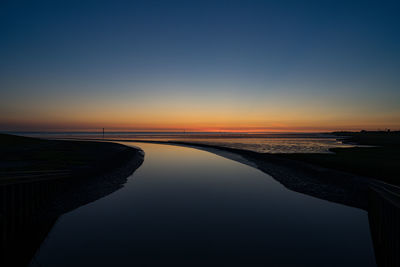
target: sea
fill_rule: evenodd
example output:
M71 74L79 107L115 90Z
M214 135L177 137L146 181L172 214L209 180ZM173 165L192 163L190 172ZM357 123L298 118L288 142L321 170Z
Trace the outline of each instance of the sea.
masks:
M354 144L348 144L343 142L343 137L339 137L329 133L240 133L218 132L122 132L88 132L12 132L12 134L50 139L71 139L94 140L145 141L181 141L193 143L206 144L248 150L263 153L332 153L329 148L339 148L354 147Z

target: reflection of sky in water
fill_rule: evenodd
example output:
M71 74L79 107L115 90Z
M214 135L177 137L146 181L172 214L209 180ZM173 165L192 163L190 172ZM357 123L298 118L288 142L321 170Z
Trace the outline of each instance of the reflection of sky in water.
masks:
M328 266L375 266L372 244L369 232L367 212L332 203L290 191L264 173L254 168L206 152L184 147L139 143L134 145L141 147L146 152L144 163L128 180L127 184L120 190L104 198L62 216L34 258L42 266L254 266Z
M334 138L243 138L237 139L210 139L206 140L192 139L186 140L201 143L215 145L248 150L259 152L278 153L328 153L329 148L340 147L351 147L351 145L344 144Z
M181 141L201 143L228 147L256 151L256 152L273 153L329 153L329 148L344 147L351 147L354 145L344 144L333 136L321 134L263 134L262 137L248 137L244 134L183 134L168 134L162 133L140 134L136 133L132 134L126 133L106 133L105 139L132 140L144 140L167 141ZM75 133L53 134L40 134L45 137L72 138L102 138L102 135L95 133L91 134L83 133Z

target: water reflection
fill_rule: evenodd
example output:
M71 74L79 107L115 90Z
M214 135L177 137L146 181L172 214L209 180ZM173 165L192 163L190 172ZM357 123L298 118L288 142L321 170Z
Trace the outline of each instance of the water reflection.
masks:
M264 153L329 153L329 148L348 147L352 147L355 145L346 144L342 143L335 135L315 133L306 133L278 134L280 133L269 134L265 133L261 134L253 134L247 133L243 134L235 133L153 133L126 133L110 132L103 136L98 133L31 133L30 135L35 137L52 138L94 139L104 139L117 141L142 140L168 142L166 141L196 143L220 146L247 150Z
M354 145L345 144L340 141L338 141L336 137L324 138L319 137L317 138L295 138L292 137L288 138L233 138L215 139L211 138L203 139L192 139L188 138L184 140L180 139L169 139L172 141L183 141L187 142L212 145L240 149L253 151L263 153L329 153L329 148L338 148L353 147Z
M74 179L70 178L64 179L43 180L34 182L25 182L5 184L0 185L0 266L27 266L31 261L35 262L34 256L38 249L62 214L73 210L103 197L122 188L123 184L125 184L129 175L144 161L138 152L137 157L129 161L129 167L124 166L112 171L99 176Z
M370 224L364 211L305 196L288 190L261 171L209 153L188 148L149 144L139 144L147 154L143 164L128 181L123 188L117 192L62 216L54 216L46 203L52 202L52 195L57 195L57 186L42 185L15 187L3 187L1 192L2 200L2 259L12 260L22 266L26 265L46 237L31 266L86 266L167 265L237 265L268 264L275 266L374 266L375 262L369 227L370 226L379 266L389 266L386 259L390 258L390 263L396 262L396 256L392 254L398 246L398 239L392 237L395 230L398 234L399 217L393 217L393 208L381 208L384 202L381 196L371 196L371 201L377 205L369 215ZM397 246L388 250L388 233L391 242L396 241ZM17 251L19 258L10 257ZM388 219L394 221L388 226ZM58 221L49 235L55 221ZM28 195L21 192L33 192Z

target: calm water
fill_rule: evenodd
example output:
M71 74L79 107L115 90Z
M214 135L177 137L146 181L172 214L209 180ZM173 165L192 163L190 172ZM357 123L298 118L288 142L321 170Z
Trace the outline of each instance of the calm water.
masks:
M275 133L265 134L254 134L244 133L240 134L230 133L143 133L124 133L118 132L106 133L104 138L114 140L144 140L167 141L182 141L207 144L215 145L261 152L276 153L328 153L330 148L343 147L352 147L355 145L344 144L333 135L320 133L291 133L279 134ZM28 135L37 137L52 138L75 138L84 139L103 138L103 135L98 132L87 133L83 132L79 133L67 133L23 133L23 135Z
M366 212L321 200L287 190L268 175L254 168L202 151L190 148L151 144L135 144L146 152L144 164L129 178L124 188L100 200L80 208L61 217L42 245L31 266L113 266L184 265L191 266L195 263L204 266L247 266L251 265L276 266L375 266L374 256Z
M233 148L249 150L257 152L266 153L328 153L330 148L343 147L352 147L352 145L344 144L333 137L325 138L310 138L288 137L280 138L274 137L276 138L224 138L218 139L212 138L206 139L188 139L187 141L198 143L208 144Z

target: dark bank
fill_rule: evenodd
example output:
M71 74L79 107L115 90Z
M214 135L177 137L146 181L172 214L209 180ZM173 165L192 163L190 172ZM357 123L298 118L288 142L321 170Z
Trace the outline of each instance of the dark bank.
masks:
M59 141L45 140L0 134L0 153L1 165L0 186L1 208L0 219L1 229L0 263L4 266L27 266L56 221L63 214L101 198L121 188L129 175L137 169L143 161L143 154L141 150L116 144L107 143Z

